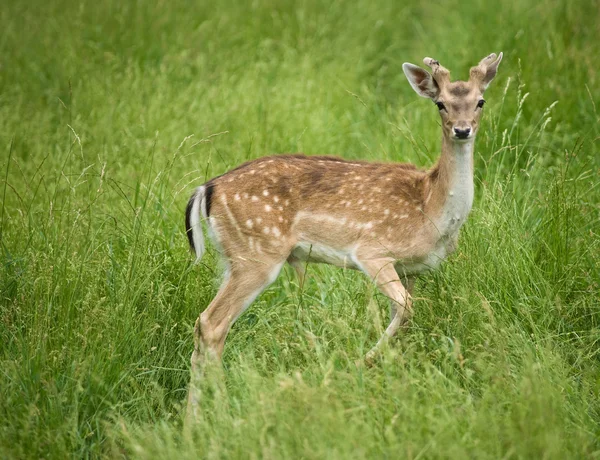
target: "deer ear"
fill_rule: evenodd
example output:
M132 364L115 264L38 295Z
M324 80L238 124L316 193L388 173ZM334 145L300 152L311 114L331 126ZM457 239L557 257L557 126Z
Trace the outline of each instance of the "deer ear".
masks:
M440 90L437 83L430 73L418 66L408 63L404 63L402 66L404 72L410 84L418 95L435 100L439 96Z
M487 88L496 75L498 67L503 57L502 51L498 56L498 57L486 66L485 70L485 74L483 77L482 82L483 90L487 89Z

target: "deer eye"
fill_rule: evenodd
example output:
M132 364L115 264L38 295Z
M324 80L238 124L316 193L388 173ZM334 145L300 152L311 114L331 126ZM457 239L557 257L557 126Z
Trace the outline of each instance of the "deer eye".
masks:
M484 105L486 101L484 99L480 99L477 104L477 108L482 108Z
M439 101L435 103L438 108L441 112L441 110L446 110L446 109L445 105L441 102L440 103Z

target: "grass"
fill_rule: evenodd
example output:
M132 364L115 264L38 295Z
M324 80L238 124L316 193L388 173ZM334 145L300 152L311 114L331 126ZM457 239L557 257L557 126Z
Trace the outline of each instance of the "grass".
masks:
M0 39L1 256L0 303L0 458L367 458L600 458L600 240L598 232L600 217L600 83L595 58L600 31L597 0L509 0L500 6L478 0L437 4L413 1L187 2L34 2L3 3ZM387 303L361 274L311 264L308 281L301 293L292 272L287 270L235 324L226 346L223 372L210 372L204 383L203 416L190 431L182 425L194 320L216 292L220 270L212 249L200 265L192 266L183 227L183 210L193 187L243 161L275 152L335 153L348 158L413 162L426 168L437 158L441 138L435 106L412 93L400 64L432 55L462 79L481 57L502 50L506 56L486 97L488 102L476 146L476 200L456 253L438 272L417 281L416 314L409 330L388 348L373 369L356 365L384 328Z

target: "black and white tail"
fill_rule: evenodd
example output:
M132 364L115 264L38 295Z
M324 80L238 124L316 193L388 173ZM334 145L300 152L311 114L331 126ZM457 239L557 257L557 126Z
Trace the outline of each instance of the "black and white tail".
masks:
M204 238L201 221L207 219L206 204L206 186L199 186L191 197L186 208L186 234L187 234L191 250L196 253L196 263L201 259L205 251Z

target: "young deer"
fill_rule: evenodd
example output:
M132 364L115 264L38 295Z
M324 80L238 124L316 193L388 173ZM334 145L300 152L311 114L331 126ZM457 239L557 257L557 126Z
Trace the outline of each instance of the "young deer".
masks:
M218 294L196 321L189 408L193 410L197 403L193 383L199 375L201 362L206 354L220 359L229 328L261 292L275 280L286 260L296 269L302 282L305 262L320 262L363 271L374 281L383 294L391 299L391 321L383 336L366 357L371 359L379 346L410 317L412 308L411 293L415 276L436 266L455 250L459 231L471 209L473 200L473 146L484 104L483 93L495 76L502 56L488 55L475 67L471 68L469 81L450 82L449 72L434 59L425 58L424 63L432 69L432 73L412 64L402 64L409 82L418 95L432 99L439 109L443 137L441 155L436 165L425 172L410 164L390 164L349 161L329 156L278 155L250 161L200 186L189 200L186 213L186 229L190 244L200 260L204 251L202 220L206 223L210 235L226 261L226 273Z

